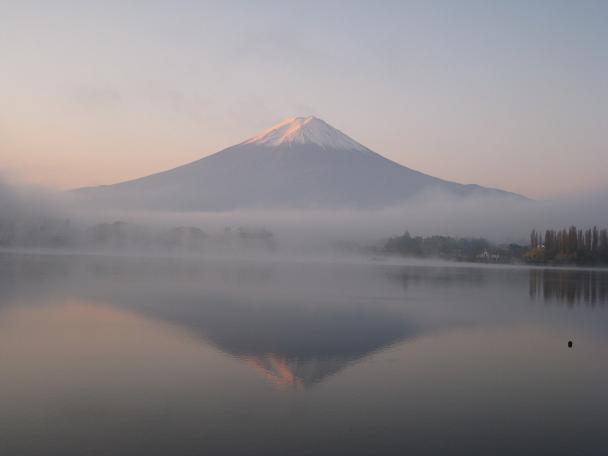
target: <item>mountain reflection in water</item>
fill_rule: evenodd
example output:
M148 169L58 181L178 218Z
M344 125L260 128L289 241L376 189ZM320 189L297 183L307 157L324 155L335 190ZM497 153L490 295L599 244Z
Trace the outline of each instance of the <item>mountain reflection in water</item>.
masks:
M145 258L0 254L0 454L25 456L138 455L318 455L425 454L560 455L605 453L605 424L608 419L607 381L608 313L604 312L607 271L559 270L423 262L409 265L304 263L295 261L193 261L182 258ZM570 303L571 307L536 303Z
M310 268L287 267L271 264L208 264L171 259L155 260L103 257L76 258L35 256L30 258L18 256L12 271L5 271L4 278L13 277L12 287L32 281L38 285L26 291L46 300L53 294L65 294L70 298L118 308L177 325L207 343L251 367L272 384L281 387L308 388L340 371L355 362L417 334L418 330L408 322L392 301L383 304L362 298L350 299L345 303L338 295L328 298L326 291L342 285L354 296L364 291L370 275L366 270L349 269L347 274L333 268L322 268L325 272L311 274ZM361 288L353 287L352 274L359 275Z
M146 315L175 323L190 330L220 350L237 358L254 368L273 384L284 387L307 388L336 373L350 364L377 351L415 335L417 331L397 313L388 313L379 309L366 309L363 305L352 309L346 306L337 306L331 302L312 303L292 298L291 302L277 303L259 303L253 307L237 298L223 300L221 305L190 307L188 300L181 301L174 297L170 306L148 307L145 311Z

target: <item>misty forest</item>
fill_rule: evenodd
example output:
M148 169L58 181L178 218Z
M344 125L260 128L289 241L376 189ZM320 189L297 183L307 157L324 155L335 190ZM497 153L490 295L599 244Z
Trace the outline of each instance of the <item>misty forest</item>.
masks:
M183 252L204 254L206 250L229 246L252 247L267 251L274 251L281 246L280 234L263 227L226 226L219 232L210 234L199 226L154 227L119 221L108 223L98 223L87 227L80 224L76 225L69 219L63 219L46 216L30 216L25 218L5 217L0 216L0 248L84 249L125 250L154 253L176 253ZM339 252L375 255L397 255L407 257L488 263L513 263L579 265L608 265L608 229L595 227L584 230L572 227L558 230L549 229L543 234L532 229L529 243L497 243L481 237L455 237L443 235L422 236L406 233L384 240L380 239L364 244L337 239L331 243Z

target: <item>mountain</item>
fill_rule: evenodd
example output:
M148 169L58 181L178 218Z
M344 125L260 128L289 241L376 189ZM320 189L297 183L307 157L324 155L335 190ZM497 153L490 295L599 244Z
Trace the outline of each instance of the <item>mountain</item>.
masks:
M418 172L387 159L367 148L320 119L311 116L291 118L241 143L191 163L166 171L118 184L76 190L86 201L113 207L141 209L223 211L248 208L290 209L295 208L378 208L399 204L416 195L430 191L439 191L459 197L482 196L524 198L516 194L475 185L465 185L440 179Z

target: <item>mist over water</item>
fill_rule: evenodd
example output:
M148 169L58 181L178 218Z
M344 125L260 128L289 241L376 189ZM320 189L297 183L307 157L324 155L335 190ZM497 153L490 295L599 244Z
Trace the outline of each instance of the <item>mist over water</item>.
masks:
M235 233L240 229L255 232L266 230L274 235L274 251L290 252L326 251L327 246L339 240L371 245L389 237L408 231L417 235L447 235L457 237L483 237L495 242L517 242L526 243L531 229L541 230L575 224L579 226L608 226L608 197L602 192L546 201L518 200L510 198L475 197L459 198L440 193L427 193L416 196L401 205L379 209L303 209L299 210L247 209L223 212L198 212L134 211L116 210L84 204L74 193L56 192L20 185L0 178L0 221L5 226L14 222L14 229L24 231L43 220L58 225L69 221L71 228L87 229L99 224L126 223L141 233L156 234L161 230L183 227L196 227L212 237L222 237L228 229ZM73 245L79 245L75 238ZM74 233L63 234L68 237Z

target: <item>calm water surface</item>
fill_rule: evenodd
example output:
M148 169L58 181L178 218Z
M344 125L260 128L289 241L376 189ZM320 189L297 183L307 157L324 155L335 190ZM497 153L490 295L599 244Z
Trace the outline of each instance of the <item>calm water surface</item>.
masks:
M453 266L412 266L231 262L1 254L0 259L0 455L218 455L459 454L608 455L608 272Z

